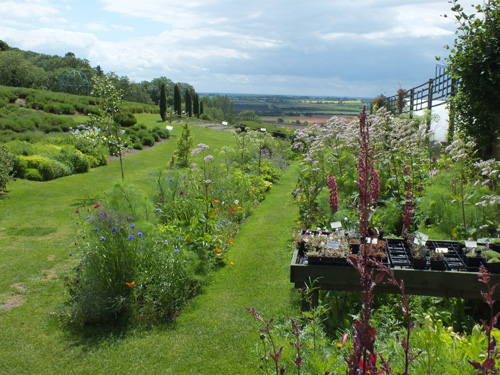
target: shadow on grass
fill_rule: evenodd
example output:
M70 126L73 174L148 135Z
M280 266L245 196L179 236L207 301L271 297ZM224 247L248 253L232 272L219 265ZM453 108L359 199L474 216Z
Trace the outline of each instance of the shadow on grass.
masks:
M64 334L68 347L79 347L85 352L91 352L104 345L108 347L122 345L131 337L144 335L151 331L160 332L165 332L174 330L177 326L176 321L168 322L159 324L149 323L138 323L114 322L107 324L87 326L82 327L63 323L60 319L55 318L61 330Z

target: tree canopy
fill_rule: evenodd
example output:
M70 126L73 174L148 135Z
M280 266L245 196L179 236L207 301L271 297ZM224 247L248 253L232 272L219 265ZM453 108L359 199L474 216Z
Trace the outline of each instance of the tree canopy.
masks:
M476 142L479 154L483 159L495 155L500 131L500 0L491 0L484 4L474 7L475 14L467 14L456 0L452 9L458 22L457 36L452 47L447 46L451 54L447 59L451 74L458 82L458 92L451 102L451 115L454 123L458 130Z

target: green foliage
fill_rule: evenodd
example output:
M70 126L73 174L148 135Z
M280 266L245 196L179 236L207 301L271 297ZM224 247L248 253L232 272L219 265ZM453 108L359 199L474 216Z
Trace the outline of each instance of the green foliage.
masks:
M88 122L91 127L100 129L102 136L102 141L106 142L109 149L112 154L116 153L119 155L122 179L124 179L124 175L121 150L124 148L124 142L121 136L119 125L116 121L116 116L120 113L123 102L123 91L113 86L112 77L106 75L95 77L92 94L96 96L99 100L101 111L100 115L91 115Z
M179 85L176 84L174 87L174 112L179 116L183 115L182 114L182 97Z
M191 131L189 122L182 125L182 133L178 141L177 145L177 149L175 155L181 166L186 166L188 165L190 153L194 144L194 138Z
M163 122L166 121L167 112L166 114L167 108L166 89L166 85L162 81L160 89L160 96L159 105L160 115Z
M43 177L42 176L38 170L33 168L27 168L25 173L25 177L24 178L28 180L39 181L43 181Z
M115 122L121 126L122 127L129 127L134 126L137 122L137 120L133 114L128 112L120 112L115 115Z
M500 31L500 0L490 0L483 5L479 5L474 8L477 14L467 14L461 5L457 2L452 9L459 24L456 38L452 47L447 47L450 51L450 56L446 59L453 78L459 80L458 93L451 101L451 113L456 127L476 142L479 153L483 159L490 158L494 153L500 128L500 113L498 104L500 100L500 63L498 57L500 53L500 44L497 39Z
M8 151L6 147L0 144L0 191L4 189L9 181L12 177L12 172L14 168L14 158Z

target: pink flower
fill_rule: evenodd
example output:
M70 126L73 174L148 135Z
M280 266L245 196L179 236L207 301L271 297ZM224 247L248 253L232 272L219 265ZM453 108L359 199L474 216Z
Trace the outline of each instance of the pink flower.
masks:
M97 208L100 207L100 204L95 204L93 207L93 208Z
M332 213L335 213L338 209L338 192L336 180L334 175L330 173L329 172L328 179L328 185L330 192L330 197L329 195L330 201L330 206L332 210Z

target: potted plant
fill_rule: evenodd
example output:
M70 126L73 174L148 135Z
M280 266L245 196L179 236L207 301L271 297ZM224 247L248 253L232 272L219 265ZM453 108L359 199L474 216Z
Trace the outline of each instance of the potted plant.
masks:
M430 253L430 268L433 270L445 270L446 266L444 258L444 254L441 252L435 250Z
M484 250L486 251L482 251L482 255L487 259L487 263L485 265L488 270L493 273L500 273L500 253L497 252L492 250Z
M412 245L413 267L415 269L425 269L427 264L427 255L429 251L430 250L424 246L426 245L413 243Z
M304 234L300 233L298 234L294 233L294 239L295 247L297 248L299 256L304 256L306 248L307 236Z
M485 249L485 247L483 246L477 246L477 247L469 249L467 250L470 250L465 253L465 263L468 268L472 268L475 269L480 267L480 265L484 260L482 253Z
M378 240L375 242L369 243L361 245L360 250L361 248L361 254L365 256L365 252L368 256L375 258L379 260L383 260L387 258L386 247L386 241Z

